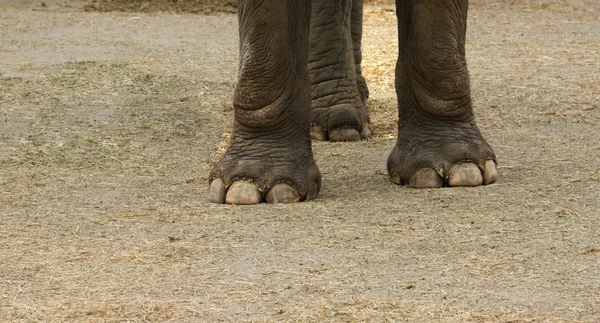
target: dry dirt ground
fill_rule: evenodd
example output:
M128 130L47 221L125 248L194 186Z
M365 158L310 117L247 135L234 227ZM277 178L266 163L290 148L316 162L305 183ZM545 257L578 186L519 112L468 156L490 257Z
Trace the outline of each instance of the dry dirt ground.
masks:
M232 119L231 102L237 67L237 21L234 14L205 15L121 12L87 12L71 1L0 1L0 322L72 321L99 322L141 322L152 321L201 322L227 321L372 322L600 322L600 9L597 1L550 1L476 2L471 6L467 47L478 123L499 157L499 183L487 187L416 190L390 184L384 162L394 144L396 108L393 81L396 30L392 6L384 4L368 5L365 20L365 69L372 93L370 107L376 135L371 140L355 143L315 143L314 152L325 181L318 199L303 204L240 206L206 204L207 174L226 142Z

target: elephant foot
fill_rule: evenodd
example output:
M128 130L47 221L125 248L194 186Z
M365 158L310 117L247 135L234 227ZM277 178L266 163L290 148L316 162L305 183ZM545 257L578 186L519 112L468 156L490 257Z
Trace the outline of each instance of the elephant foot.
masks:
M396 145L388 158L387 166L390 179L394 184L407 185L414 188L429 188L488 185L496 181L497 173L495 155L491 148L482 137L476 125L472 122L461 124L446 122L435 122L428 127L415 128L411 127L401 127L399 131L399 137Z
M358 104L341 104L326 108L313 108L312 115L311 139L321 141L358 141L371 137L371 128L368 115L365 107L360 103Z
M312 156L311 150L303 151L294 146L292 150L275 147L269 147L252 142L252 151L250 155L247 148L244 154L239 154L241 150L233 145L228 150L211 174L208 196L208 201L214 203L224 203L242 205L264 203L289 203L309 200L315 197L319 191L321 184L321 176ZM260 149L262 145L265 149Z
M362 53L361 48L362 26L362 0L352 1L313 1L311 26L310 33L308 66L311 83L311 139L322 141L357 141L371 137L371 128L366 107L369 91L361 71Z

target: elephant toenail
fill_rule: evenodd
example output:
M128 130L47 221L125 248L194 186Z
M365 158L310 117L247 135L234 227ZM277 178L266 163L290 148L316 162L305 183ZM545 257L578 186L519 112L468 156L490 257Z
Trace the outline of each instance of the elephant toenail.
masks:
M367 122L368 123L364 123L362 129L361 133L361 137L366 139L371 137L372 132L371 131L369 123Z
M257 204L261 202L261 194L256 185L252 183L245 181L237 181L232 184L227 192L225 202L231 204L237 204L241 205L250 204Z
M341 141L358 141L362 138L356 129L348 128L343 128L341 129L336 129L329 132L329 140L334 142Z
M310 131L311 139L321 141L326 141L327 139L325 131L319 126L317 125L312 125Z
M315 198L318 193L319 189L319 184L314 182L309 186L309 187L306 194L305 200L310 200L314 198Z
M225 203L225 191L226 193L225 187L222 180L218 178L212 181L209 188L208 196L207 198L209 202L214 203L222 204Z
M483 174L483 184L486 185L490 184L495 182L497 178L497 169L496 164L493 160L489 160L485 162Z
M389 170L390 181L393 183L398 185L402 185L403 183L400 175L397 171L397 170L393 168Z
M428 168L423 168L425 169L420 169L413 174L409 182L409 186L415 188L438 188L443 186L443 179L436 170Z
M299 197L295 189L291 185L284 183L278 183L271 188L267 194L265 199L267 203L290 203L299 201Z
M483 184L483 178L480 170L475 164L471 163L463 163L459 164L452 166L449 172L448 181L448 186L477 186Z

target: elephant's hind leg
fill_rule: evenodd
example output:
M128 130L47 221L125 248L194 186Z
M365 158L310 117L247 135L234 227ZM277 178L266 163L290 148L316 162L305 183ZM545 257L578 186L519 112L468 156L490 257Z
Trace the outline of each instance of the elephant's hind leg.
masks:
M315 197L320 188L321 176L312 156L310 134L310 84L307 65L308 55L308 35L310 20L310 1L287 0L268 0L264 1L239 1L240 48L240 61L238 82L234 95L234 128L229 148L210 174L209 201L216 203L247 204L256 204L264 201L273 203L303 201Z
M316 140L345 141L354 141L369 137L371 133L366 104L368 92L360 67L362 56L360 47L362 30L362 0L345 0L325 1L313 0L310 38L309 69L311 81L312 111L312 118L311 137Z

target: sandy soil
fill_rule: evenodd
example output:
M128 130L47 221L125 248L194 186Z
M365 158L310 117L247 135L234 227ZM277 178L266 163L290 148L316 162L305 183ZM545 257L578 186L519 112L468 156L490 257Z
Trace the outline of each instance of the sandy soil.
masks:
M372 91L370 106L376 137L359 143L316 143L313 148L325 182L317 200L293 205L224 206L205 203L207 176L231 127L231 102L237 67L237 20L233 14L201 15L154 13L83 12L73 1L19 2L0 0L0 322L111 321L202 321L401 322L405 321L474 322L600 322L600 32L600 8L595 0L505 3L480 1L470 8L468 53L477 118L482 131L499 156L499 183L487 187L425 190L414 190L390 184L385 171L385 158L394 145L396 108L393 81L396 31L393 10L388 4L368 5L365 20L365 72Z

